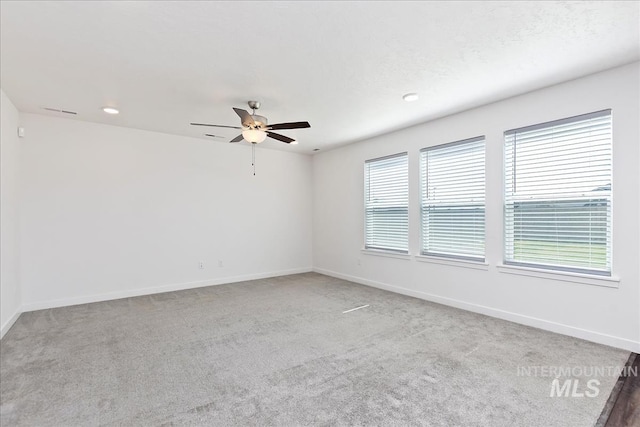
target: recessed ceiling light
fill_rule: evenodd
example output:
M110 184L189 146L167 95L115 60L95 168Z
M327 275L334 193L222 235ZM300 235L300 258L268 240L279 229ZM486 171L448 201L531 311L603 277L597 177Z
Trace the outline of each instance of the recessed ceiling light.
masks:
M296 140L294 140L290 142L290 144L295 145L299 144L298 143L298 141Z
M119 110L113 107L103 107L103 111L108 114L119 114Z
M418 98L419 98L417 93L407 93L409 94L405 94L402 98L407 102L412 102L418 100Z

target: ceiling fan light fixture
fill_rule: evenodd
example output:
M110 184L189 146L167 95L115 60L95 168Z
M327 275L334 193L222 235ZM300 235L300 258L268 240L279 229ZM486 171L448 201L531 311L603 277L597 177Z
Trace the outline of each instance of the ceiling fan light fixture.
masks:
M252 129L242 130L242 135L244 139L250 142L255 144L263 142L266 138L267 136L266 132L265 132L261 130Z

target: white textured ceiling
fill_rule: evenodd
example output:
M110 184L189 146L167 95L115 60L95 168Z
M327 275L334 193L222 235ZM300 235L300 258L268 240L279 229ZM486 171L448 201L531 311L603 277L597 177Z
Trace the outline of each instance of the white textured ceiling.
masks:
M309 120L311 129L280 132L300 140L298 147L267 141L263 146L307 153L358 140L640 59L639 2L401 2L397 1L351 2L120 2L67 1L1 2L1 86L19 110L54 115L41 107L60 108L79 112L76 119L198 137L209 131L226 137L210 143L222 143L238 134L234 129L191 128L189 121L236 125L240 123L231 106L246 108L247 99L262 100L260 113L274 122ZM400 98L405 92L419 92L420 100L409 104ZM100 111L103 105L115 105L122 113L111 117Z

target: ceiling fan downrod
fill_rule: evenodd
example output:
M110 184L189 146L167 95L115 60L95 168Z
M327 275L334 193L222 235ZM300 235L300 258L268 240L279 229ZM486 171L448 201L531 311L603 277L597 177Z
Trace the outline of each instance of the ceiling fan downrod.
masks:
M256 110L258 110L259 109L261 105L259 101L248 101L248 105L252 110L252 115L255 115Z

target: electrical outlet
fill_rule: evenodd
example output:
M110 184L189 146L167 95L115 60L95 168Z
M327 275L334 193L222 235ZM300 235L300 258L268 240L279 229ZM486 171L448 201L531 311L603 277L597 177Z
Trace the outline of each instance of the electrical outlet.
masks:
M218 261L218 265L221 269L223 266L223 261L221 260Z
M199 261L198 266L199 269L204 269L204 263L203 261Z

